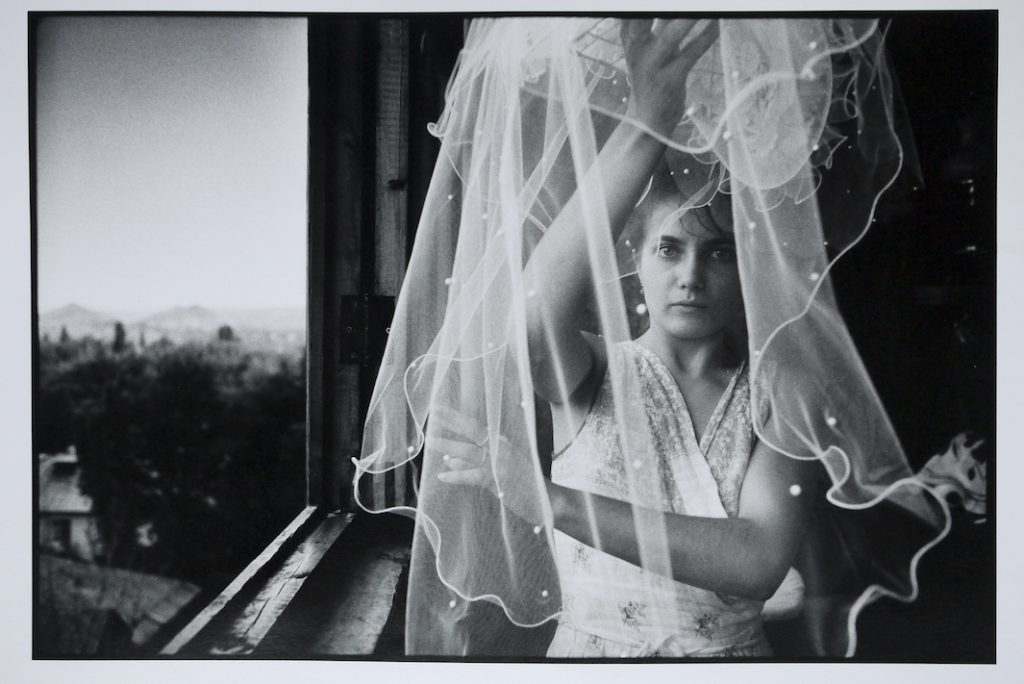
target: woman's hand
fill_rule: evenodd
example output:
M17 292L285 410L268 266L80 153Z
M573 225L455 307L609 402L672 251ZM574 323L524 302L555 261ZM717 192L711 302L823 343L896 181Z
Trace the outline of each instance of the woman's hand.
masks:
M711 21L681 49L680 44L693 30L700 20L682 19L666 21L656 36L652 31L653 19L622 20L621 36L629 72L629 78L632 92L626 114L629 118L640 122L659 134L668 136L682 118L685 108L685 82L690 70L718 37L718 21Z
M535 468L526 450L517 448L503 436L489 437L485 429L471 418L450 408L434 407L431 412L432 423L427 441L427 449L441 456L443 468L436 476L443 484L478 488L487 491L500 500L503 505L521 518L535 523L542 518L540 503L543 483L539 468Z

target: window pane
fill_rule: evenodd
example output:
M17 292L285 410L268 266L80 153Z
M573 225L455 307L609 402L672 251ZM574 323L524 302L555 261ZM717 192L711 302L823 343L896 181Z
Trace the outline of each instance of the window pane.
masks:
M305 370L307 83L306 20L285 18L104 17L44 17L35 30L37 272L40 358L35 428L40 457L40 561L37 645L42 655L98 653L127 657L159 649L160 626L200 607L231 580L305 505Z

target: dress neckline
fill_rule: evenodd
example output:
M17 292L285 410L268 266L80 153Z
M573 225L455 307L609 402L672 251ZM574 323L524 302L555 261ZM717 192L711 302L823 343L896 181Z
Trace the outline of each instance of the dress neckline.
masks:
M636 341L632 339L631 344L635 345L660 373L664 374L667 381L683 409L683 421L691 438L702 454L706 456L713 441L739 379L746 367L746 360L742 360L739 366L735 369L729 382L719 398L706 426L698 439L692 414L677 380L661 357L655 352Z

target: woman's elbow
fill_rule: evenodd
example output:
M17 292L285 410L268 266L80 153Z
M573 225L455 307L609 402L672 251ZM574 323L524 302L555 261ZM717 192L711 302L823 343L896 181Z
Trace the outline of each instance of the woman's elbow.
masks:
M752 598L759 601L768 601L775 593L781 584L785 574L785 573L776 578L774 576L767 580L762 580L755 585Z
M766 601L776 594L779 588L784 582L792 564L792 558L778 554L774 555L764 563L757 584L758 600Z
M748 565L747 572L743 573L742 582L742 591L736 595L755 600L766 601L774 595L785 578L791 564L790 559L774 550L761 554Z
M731 596L749 600L765 601L773 595L782 582L788 568L777 571L775 565L768 565L758 560L747 559L743 561L737 561L733 567L727 570L717 570L713 581L709 579L703 586L714 591ZM693 583L693 578L676 576L677 581Z
M773 596L785 576L785 572L778 574L774 572L767 572L762 568L751 568L749 572L744 573L726 593L744 599L760 601L766 601Z

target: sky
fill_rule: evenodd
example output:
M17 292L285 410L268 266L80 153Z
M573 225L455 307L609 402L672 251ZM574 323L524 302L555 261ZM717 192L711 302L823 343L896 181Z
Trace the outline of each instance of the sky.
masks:
M304 307L306 254L307 82L306 22L296 18L52 17L41 25L37 63L37 169L38 303L41 314L72 302L102 311L152 311L175 306L199 305L214 308Z

